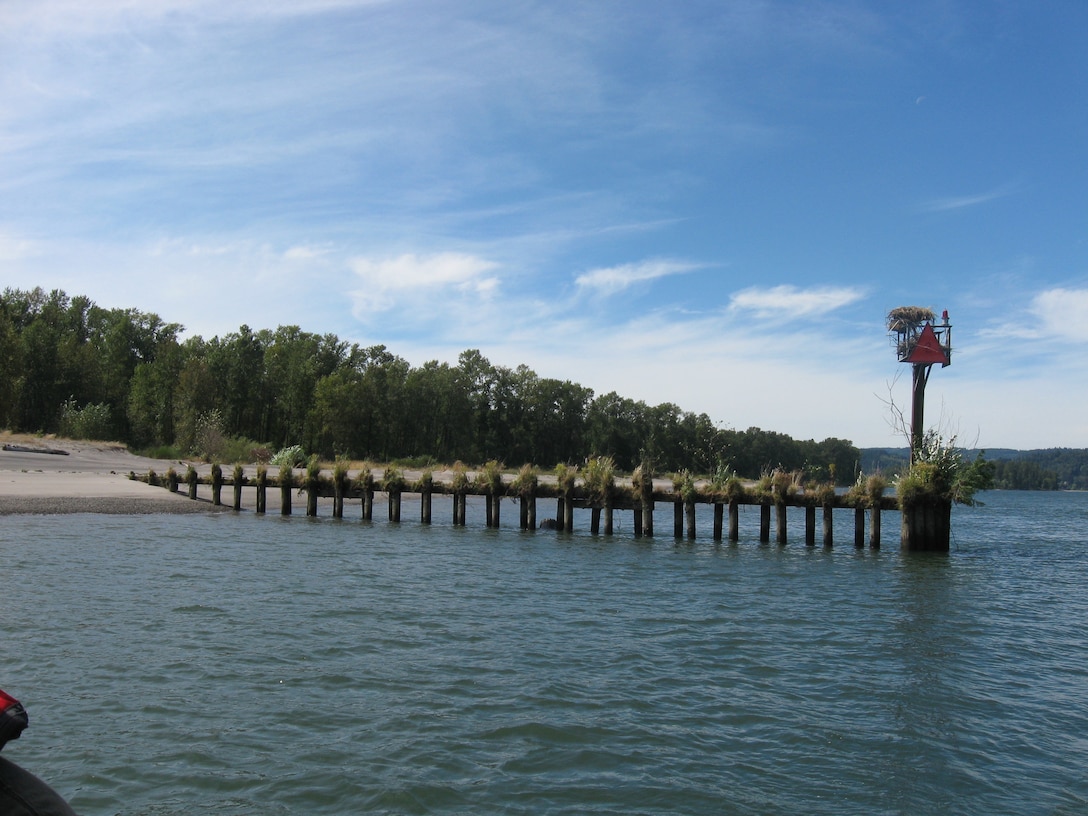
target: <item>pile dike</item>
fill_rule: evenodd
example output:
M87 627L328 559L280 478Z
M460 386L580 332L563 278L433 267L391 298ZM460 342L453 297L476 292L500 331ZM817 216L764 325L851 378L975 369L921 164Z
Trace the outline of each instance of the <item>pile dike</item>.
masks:
M399 470L388 468L380 479L365 468L353 477L340 466L331 475L312 468L298 474L286 467L274 474L259 466L253 474L238 465L229 476L216 464L204 475L191 466L182 477L172 470L160 477L153 470L142 476L131 473L129 477L176 492L185 491L190 499L208 501L214 506L268 513L268 494L274 495L273 512L291 516L298 498L307 516L318 516L318 502L332 503L331 515L336 519L354 515L364 521L373 521L375 496L385 494L389 522L400 524L405 506L417 505L419 524L432 524L436 496L443 498L443 512L456 527L465 525L467 496L484 497L486 527L499 527L504 504L516 505L521 530L546 529L573 532L574 508L590 509L590 533L612 536L617 513L630 512L635 537L654 536L659 513L671 506L675 539L696 539L696 504L713 505L712 540L739 541L740 506L759 507L759 541L765 543L773 540L787 544L787 512L804 512L806 546L816 545L833 546L836 516L852 514L852 523L845 524L854 547L880 548L882 512L901 510L895 496L883 496L883 485L860 486L843 493L828 485L803 488L788 474L777 472L755 483L732 479L718 489L689 477L677 477L674 481L642 479L638 471L628 479L598 479L573 469L555 476L540 476L526 469L516 476L494 470L444 472L439 478L428 471L410 482ZM348 509L357 502L358 512Z

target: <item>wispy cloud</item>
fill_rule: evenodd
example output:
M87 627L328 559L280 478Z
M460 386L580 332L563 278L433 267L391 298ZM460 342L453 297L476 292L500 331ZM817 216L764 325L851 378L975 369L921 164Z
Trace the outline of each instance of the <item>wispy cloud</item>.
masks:
M920 208L923 212L944 212L965 209L985 204L1008 195L1009 191L1007 188L1001 188L996 190L979 194L949 197L934 199L923 203Z
M786 320L826 313L858 301L864 297L864 292L854 287L820 287L803 289L790 285L781 285L770 288L751 287L733 294L730 304L730 310L750 312L760 319Z
M35 243L14 233L6 232L0 227L0 261L13 261L22 259L32 254L35 250Z
M414 307L423 302L435 303L461 295L486 296L498 286L500 278L492 274L499 264L483 258L464 253L447 252L430 255L405 254L387 259L353 258L349 265L363 286L349 292L356 316L362 319L367 315L392 309L407 296Z
M1088 342L1088 289L1077 289L1055 288L1040 293L1034 297L1030 310L1039 319L1041 331L1048 335L1076 342Z
M96 0L92 4L79 0L8 0L0 6L0 21L9 29L17 27L38 33L77 33L84 35L107 29L125 28L131 25L133 20L181 19L186 15L208 19L274 17L295 17L343 9L383 4L392 0L239 0L226 4L212 0Z
M653 259L635 263L594 269L579 275L575 281L578 287L585 289L592 289L608 294L619 292L637 283L654 280L668 276L686 273L700 268L700 264L670 259Z

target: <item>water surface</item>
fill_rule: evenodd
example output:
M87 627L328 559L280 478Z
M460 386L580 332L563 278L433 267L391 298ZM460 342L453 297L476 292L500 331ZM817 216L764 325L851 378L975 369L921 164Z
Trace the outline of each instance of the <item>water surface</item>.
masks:
M510 504L501 530L451 527L436 500L434 526L241 515L0 517L5 576L1 685L27 703L33 725L5 754L53 782L82 814L595 813L771 814L1088 813L1088 671L1085 666L1088 494L990 493L986 507L954 511L955 542L950 556L904 556L896 545L898 514L885 517L884 550L806 548L797 529L786 547L757 543L758 514L743 517L740 544L673 541L670 514L659 513L657 538L636 540L624 528L611 538L518 531Z

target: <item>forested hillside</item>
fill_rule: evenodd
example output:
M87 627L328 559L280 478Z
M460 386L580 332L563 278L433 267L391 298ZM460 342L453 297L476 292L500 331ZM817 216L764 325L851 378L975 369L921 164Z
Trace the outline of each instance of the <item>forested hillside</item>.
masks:
M847 440L802 441L757 427L742 431L716 427L706 414L694 414L668 402L653 406L612 393L602 395L571 381L540 377L524 365L513 369L492 364L477 350L464 350L455 364L433 361L414 367L381 344L365 348L293 326L254 330L246 325L223 337L178 339L183 327L135 309L104 309L82 296L8 289L0 296L0 429L122 440L141 450L168 445L181 452L225 461L249 456L253 448L301 445L308 453L379 460L426 459L480 463L494 459L511 465L577 463L592 455L611 455L619 468L630 470L647 457L660 473L686 469L705 474L724 466L751 478L772 467L804 471L807 479L828 479L832 464L839 481L853 481L860 451Z
M1023 490L1088 490L1088 449L1055 448L1023 451L1007 449L988 450L983 452L987 460L994 464L994 486L998 489ZM861 466L865 472L881 471L887 474L904 472L910 459L908 448L894 449L862 449ZM980 451L970 450L965 452L966 458L972 458Z

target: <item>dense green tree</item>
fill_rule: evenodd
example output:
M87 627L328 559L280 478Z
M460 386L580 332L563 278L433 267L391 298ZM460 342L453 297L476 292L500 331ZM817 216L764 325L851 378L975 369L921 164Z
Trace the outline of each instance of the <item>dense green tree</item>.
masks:
M775 466L804 472L820 479L834 466L840 480L856 472L858 451L847 440L802 441L754 427L742 432L716 427L706 414L692 414L669 402L652 406L611 392L596 398L592 390L568 380L542 378L526 366L494 366L477 348L464 351L454 366L432 360L417 369L382 345L350 347L333 334L317 335L294 325L256 331L245 325L221 338L177 340L182 327L132 309L101 309L86 298L39 290L5 290L0 298L0 423L18 430L55 430L62 414L73 427L93 418L97 428L107 422L122 439L141 445L172 444L191 452L208 430L280 446L299 443L309 452L384 460L402 457L429 457L478 463L493 459L512 464L579 463L593 455L612 456L618 467L629 471L648 458L659 472L686 470L708 473L724 463L750 478ZM1061 472L1076 479L1079 465L1073 456Z

